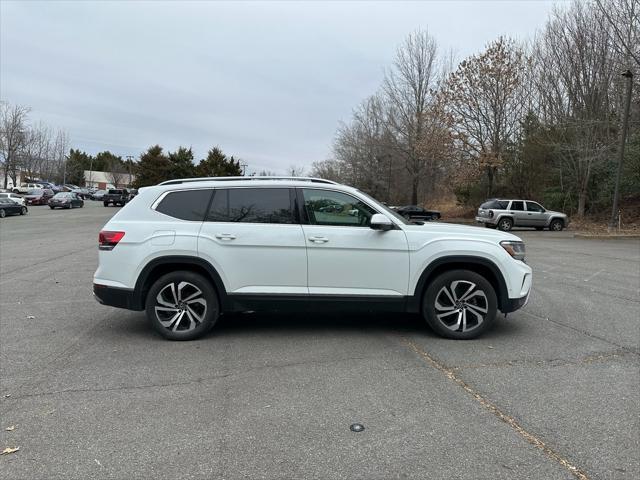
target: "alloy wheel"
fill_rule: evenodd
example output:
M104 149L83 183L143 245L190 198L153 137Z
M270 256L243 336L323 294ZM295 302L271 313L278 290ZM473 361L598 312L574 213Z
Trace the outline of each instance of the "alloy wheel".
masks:
M156 297L156 304L154 308L156 317L162 326L168 330L175 332L185 332L193 330L205 320L207 311L207 302L202 291L197 287L191 283L183 281L181 282L172 282L164 286L158 293Z
M453 281L449 286L442 287L436 296L435 303L436 316L439 322L445 327L450 330L460 332L467 332L476 329L482 324L489 309L489 305L486 293L474 283L466 280Z

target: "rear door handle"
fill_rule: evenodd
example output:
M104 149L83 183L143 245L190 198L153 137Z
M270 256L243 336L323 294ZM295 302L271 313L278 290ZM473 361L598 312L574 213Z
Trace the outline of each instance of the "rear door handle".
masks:
M330 240L328 238L319 236L310 236L312 237L308 237L309 241L316 243L326 243Z
M232 234L224 233L218 233L220 234L215 234L215 236L217 239L224 240L232 240L236 239L236 236Z

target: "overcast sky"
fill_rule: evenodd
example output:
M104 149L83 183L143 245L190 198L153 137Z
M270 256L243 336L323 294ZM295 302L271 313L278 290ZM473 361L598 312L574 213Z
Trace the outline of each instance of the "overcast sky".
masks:
M486 43L502 34L521 39L530 38L543 24L554 2L517 0L509 1L343 2L189 2L145 1L45 2L0 0L0 99L32 107L31 118L68 131L73 146L92 153L107 149L118 154L137 156L153 143L172 150L180 145L193 147L197 160L213 145L219 145L227 153L242 158L250 171L266 169L282 173L291 165L305 165L330 157L333 138L339 122L348 120L353 107L380 87L384 69L390 66L397 46L409 32L424 28L437 38L441 51L456 50L458 59L481 50Z

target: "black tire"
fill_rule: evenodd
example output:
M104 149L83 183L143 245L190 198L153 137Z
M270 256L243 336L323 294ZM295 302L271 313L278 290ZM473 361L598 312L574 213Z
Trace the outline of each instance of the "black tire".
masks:
M81 204L80 202L79 208L83 208L84 204L84 202L82 202Z
M497 309L497 299L495 291L490 282L479 274L468 270L452 270L439 275L430 283L423 296L422 313L429 326L439 335L447 338L458 339L469 339L476 338L490 328L495 320Z
M512 219L508 217L503 217L505 218L500 219L498 223L497 228L502 231L509 231L512 229L513 225L513 221Z
M20 215L26 215L28 211L26 207L22 206L24 207L21 208Z
M54 210L55 208L56 207L50 206L50 209Z
M4 218L6 217L6 213L4 209L0 209L0 218Z
M215 290L210 281L201 275L190 271L176 271L164 275L154 282L146 298L146 314L154 329L165 338L171 340L193 340L206 334L215 324L219 316L219 301ZM187 302L180 298L183 295L191 301Z
M550 224L549 226L549 230L552 231L562 231L564 227L564 222L560 219L553 219Z
M107 202L103 202L104 207L108 207L109 205L109 203Z
M73 207L73 204L70 202L68 206L65 208L70 209L74 208Z

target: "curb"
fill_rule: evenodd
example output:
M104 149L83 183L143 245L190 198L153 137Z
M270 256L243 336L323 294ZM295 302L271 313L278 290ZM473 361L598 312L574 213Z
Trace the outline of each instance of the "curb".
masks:
M576 233L572 236L575 238L587 239L596 240L617 240L636 239L640 239L640 234L588 234Z

